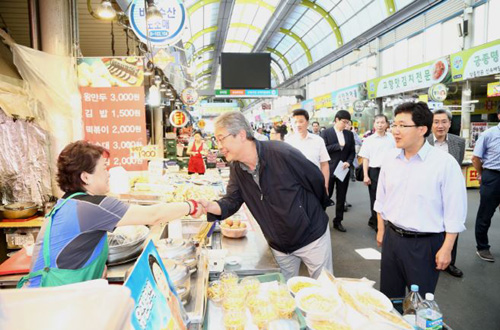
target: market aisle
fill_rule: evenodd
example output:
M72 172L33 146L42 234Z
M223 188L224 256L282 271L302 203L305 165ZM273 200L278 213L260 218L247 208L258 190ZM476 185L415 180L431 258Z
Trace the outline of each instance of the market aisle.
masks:
M456 266L460 268L465 274L463 278L456 278L444 272L440 276L436 295L436 299L445 316L445 321L455 330L484 329L497 329L500 322L500 295L500 221L500 212L495 213L489 233L490 242L492 246L491 251L498 260L494 263L489 263L481 260L476 256L474 232L475 217L479 201L479 189L468 189L468 216L466 224L467 231L460 235ZM349 188L347 199L353 206L345 215L344 225L348 231L344 234L332 229L332 240L335 275L339 277L365 277L377 281L376 285L378 289L379 283L380 261L365 260L353 250L363 248L374 248L378 250L376 246L374 231L367 224L369 215L368 211L369 199L367 188L360 182L351 182ZM331 219L335 209L331 207L326 211ZM306 276L307 272L303 266L300 273Z

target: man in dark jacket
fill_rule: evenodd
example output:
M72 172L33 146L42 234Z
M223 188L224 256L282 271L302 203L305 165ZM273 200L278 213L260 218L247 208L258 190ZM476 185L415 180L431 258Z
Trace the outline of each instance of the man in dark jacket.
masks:
M220 151L230 163L230 176L226 195L218 201L201 201L207 212L209 221L226 218L237 212L244 202L259 224L266 239L286 279L298 275L301 260L305 263L311 277L317 278L323 268L333 273L332 258L332 250L328 225L328 218L324 209L331 203L326 193L323 175L317 166L312 163L298 150L280 141L258 141L254 139L251 127L241 112L229 112L218 117L215 123L215 133Z
M352 132L345 129L350 122L351 118L350 113L345 110L339 110L335 116L334 126L321 132L320 135L325 141L326 147L330 157L329 166L330 164L330 179L328 192L330 197L332 196L335 184L337 186L336 191L336 212L333 224L335 229L342 232L346 231L342 224L344 209L349 182L349 177L347 174L343 181L333 175L340 161L344 164L341 166L345 169L353 165L355 154L355 140Z

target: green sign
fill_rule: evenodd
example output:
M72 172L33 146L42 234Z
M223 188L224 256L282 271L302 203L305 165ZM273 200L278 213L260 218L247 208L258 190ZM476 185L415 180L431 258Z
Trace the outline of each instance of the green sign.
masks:
M500 39L492 42L460 52L451 55L451 62L452 66L451 68L453 81L460 81L482 76L485 76L500 73L500 62L499 58L500 50Z
M449 57L447 56L437 60L418 65L404 70L399 71L389 75L371 80L367 82L368 97L371 99L400 93L410 91L427 88L438 83L444 83L450 80L449 67Z
M230 95L230 90L215 90L215 95Z

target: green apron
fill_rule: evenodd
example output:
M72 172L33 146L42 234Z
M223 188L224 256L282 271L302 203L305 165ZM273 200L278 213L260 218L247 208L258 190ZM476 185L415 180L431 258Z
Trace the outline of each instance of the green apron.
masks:
M43 246L44 269L39 270L31 273L21 278L17 285L17 288L21 288L29 279L41 275L40 287L47 287L58 286L80 282L101 278L103 274L108 255L108 242L106 237L103 249L97 258L87 266L79 269L68 269L50 268L50 236L53 216L68 200L78 195L85 195L85 193L74 193L58 205L47 215L48 221L44 235Z

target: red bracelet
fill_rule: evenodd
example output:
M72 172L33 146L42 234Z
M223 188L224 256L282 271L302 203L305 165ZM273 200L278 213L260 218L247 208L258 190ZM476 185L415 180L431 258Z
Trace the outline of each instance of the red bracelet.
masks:
M195 200L191 199L187 201L190 202L193 204L193 209L189 215L193 215L197 213L198 209L198 204Z

